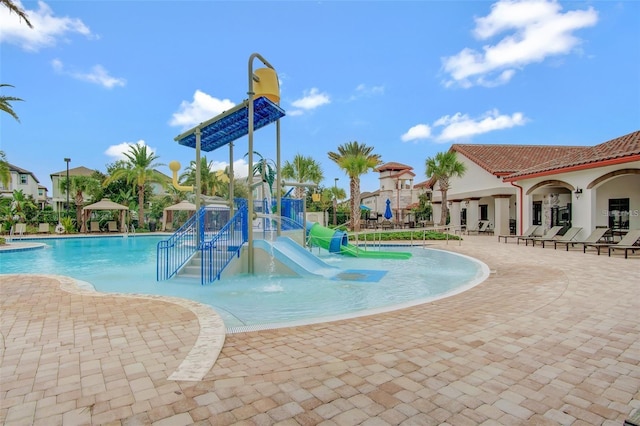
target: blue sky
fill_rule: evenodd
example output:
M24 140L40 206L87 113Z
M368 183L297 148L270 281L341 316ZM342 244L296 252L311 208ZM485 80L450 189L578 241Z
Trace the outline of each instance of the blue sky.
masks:
M185 167L195 158L195 150L178 145L173 139L182 132L246 99L248 56L257 51L276 67L281 85L281 106L288 114L281 120L282 160L291 160L297 153L314 157L322 166L327 187L337 183L348 192L347 178L326 155L342 144L354 140L373 147L385 162L396 161L413 167L417 182L425 180L425 160L455 143L581 145L594 145L640 129L640 1L557 2L537 0L515 1L120 1L16 1L28 14L34 30L0 6L0 82L14 86L2 88L0 94L24 99L12 104L21 121L0 113L0 145L11 163L31 171L51 190L50 174L65 169L64 157L71 157L70 167L84 166L104 171L131 143L145 143L165 165L176 159ZM275 161L275 125L256 131L254 150ZM236 170L246 170L247 137L235 142ZM228 150L222 149L204 154L220 168L228 164ZM362 176L362 191L378 190L377 173ZM169 167L159 169L169 175Z

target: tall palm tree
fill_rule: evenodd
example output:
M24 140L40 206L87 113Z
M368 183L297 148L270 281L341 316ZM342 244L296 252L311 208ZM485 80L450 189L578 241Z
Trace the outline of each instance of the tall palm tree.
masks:
M10 102L15 101L24 101L21 99L16 97L4 96L0 96L0 111L3 111L11 115L16 121L20 122L18 115L14 111L10 103ZM0 84L0 87L13 87L12 85L6 84Z
M426 168L426 174L428 178L433 178L437 180L441 194L442 203L441 216L439 225L445 225L448 213L447 198L447 193L451 186L450 181L451 177L462 177L466 171L466 167L464 163L459 162L455 151L449 151L447 152L439 152L433 157L427 158L425 162Z
M348 142L338 147L338 152L329 152L328 156L333 161L342 169L343 169L350 180L350 208L351 212L350 225L351 229L358 232L360 228L360 176L377 167L381 162L381 158L379 154L371 154L374 148L354 141Z
M4 151L0 150L0 181L5 189L9 184L11 176L8 162L6 158Z
M274 194L273 193L273 184L275 180L276 176L276 170L271 166L270 162L259 153L254 151L253 154L259 157L259 161L254 162L253 166L253 170L252 177L249 178L249 186L253 185L252 178L256 176L261 176L267 184L268 182L270 195ZM247 157L248 153L244 155Z
M228 180L222 171L213 171L213 161L208 162L206 156L200 157L200 193L203 195L208 195L212 196L222 194L224 186L228 184ZM195 186L197 173L196 161L192 160L188 168L180 177L180 181L185 184Z
M286 161L281 171L284 178L289 179L294 179L297 183L312 182L318 185L324 178L322 167L310 156L304 156L300 154L296 154L292 162ZM304 187L296 187L295 192L298 199L302 199L305 191Z
M138 195L138 214L139 226L144 223L144 210L145 194L146 184L154 182L163 182L160 176L154 169L164 164L154 162L159 158L144 145L140 144L130 145L129 151L124 153L126 160L120 167L112 171L111 175L104 181L103 186L106 186L113 181L122 178L133 185Z

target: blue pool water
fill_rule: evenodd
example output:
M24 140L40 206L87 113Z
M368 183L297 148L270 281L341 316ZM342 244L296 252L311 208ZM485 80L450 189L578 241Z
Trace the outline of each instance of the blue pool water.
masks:
M176 278L161 282L156 282L156 244L162 237L150 236L131 237L73 238L43 240L47 245L45 249L0 253L0 273L39 273L63 275L91 283L98 291L176 296L193 300L212 306L222 317L228 329L264 328L287 324L304 324L379 312L410 306L463 291L483 281L489 275L487 266L473 259L439 250L403 247L397 250L413 252L410 260L374 259L357 259L314 248L312 252L326 262L342 269L380 270L387 271L378 282L368 282L285 276L234 276L203 286L196 279ZM395 248L384 247L388 252Z

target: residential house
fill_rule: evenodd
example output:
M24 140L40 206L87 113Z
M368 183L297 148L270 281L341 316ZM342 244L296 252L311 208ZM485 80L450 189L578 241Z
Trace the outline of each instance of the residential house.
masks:
M10 179L6 188L1 181L0 184L0 196L6 198L12 198L14 190L22 190L25 196L32 196L37 206L42 210L47 203L47 189L39 184L39 181L35 175L31 172L9 163L7 163L10 174Z
M50 174L50 176L52 183L52 202L54 211L64 211L68 201L73 204L74 201L74 194L72 193L67 194L65 188L65 184L67 177L67 169ZM95 170L90 169L83 166L71 168L68 171L68 175L70 179L74 176L82 176L91 177L95 171ZM83 193L83 197L86 202L91 201L89 196Z

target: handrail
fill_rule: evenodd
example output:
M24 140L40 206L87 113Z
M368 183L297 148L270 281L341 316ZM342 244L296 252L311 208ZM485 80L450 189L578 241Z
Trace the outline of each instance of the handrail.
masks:
M158 242L157 247L157 281L167 280L176 274L180 269L193 255L197 249L196 244L197 240L197 224L198 218L204 215L204 206L184 223L169 239Z
M243 245L247 240L248 209L246 204L244 203L238 207L234 216L218 231L208 240L203 243L201 249L201 284L205 284L210 283L220 278L221 273L234 257L240 257L240 252Z

